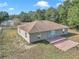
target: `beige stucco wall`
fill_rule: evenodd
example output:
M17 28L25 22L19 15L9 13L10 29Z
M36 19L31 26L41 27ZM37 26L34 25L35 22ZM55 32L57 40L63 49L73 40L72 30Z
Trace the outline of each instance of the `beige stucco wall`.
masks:
M29 44L30 42L30 37L29 33L25 32L25 31L18 28L18 34L24 38ZM25 34L25 33L27 33L27 38Z

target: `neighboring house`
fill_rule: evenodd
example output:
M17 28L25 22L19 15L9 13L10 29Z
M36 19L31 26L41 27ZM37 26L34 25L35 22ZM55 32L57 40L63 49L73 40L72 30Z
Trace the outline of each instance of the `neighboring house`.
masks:
M7 21L3 21L1 24L1 26L7 27L14 26L14 21L12 20L5 20Z
M39 21L29 22L23 25L18 26L18 34L20 35L29 43L42 40L49 40L47 39L52 38L66 34L68 33L68 27L60 24L58 24L54 22L49 21L45 20L47 21ZM52 40L53 40L54 39L52 39Z

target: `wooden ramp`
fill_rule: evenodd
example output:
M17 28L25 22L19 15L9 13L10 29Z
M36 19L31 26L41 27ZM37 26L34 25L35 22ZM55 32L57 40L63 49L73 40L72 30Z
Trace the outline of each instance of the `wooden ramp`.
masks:
M64 40L66 41L62 41L54 44L54 46L63 51L66 51L78 45L79 43L69 40Z

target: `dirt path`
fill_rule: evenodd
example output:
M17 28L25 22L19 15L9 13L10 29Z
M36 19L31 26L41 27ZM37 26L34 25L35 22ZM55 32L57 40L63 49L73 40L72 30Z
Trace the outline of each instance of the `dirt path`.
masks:
M38 45L34 45L28 46L29 45L25 45L23 46L27 49L30 49L36 46Z

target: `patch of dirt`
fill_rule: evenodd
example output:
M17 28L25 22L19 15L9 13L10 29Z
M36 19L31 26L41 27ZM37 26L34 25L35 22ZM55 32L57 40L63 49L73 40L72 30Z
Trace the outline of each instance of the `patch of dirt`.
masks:
M27 49L32 49L30 48L34 47L38 45L34 45L28 46L29 45L25 45L23 46Z

